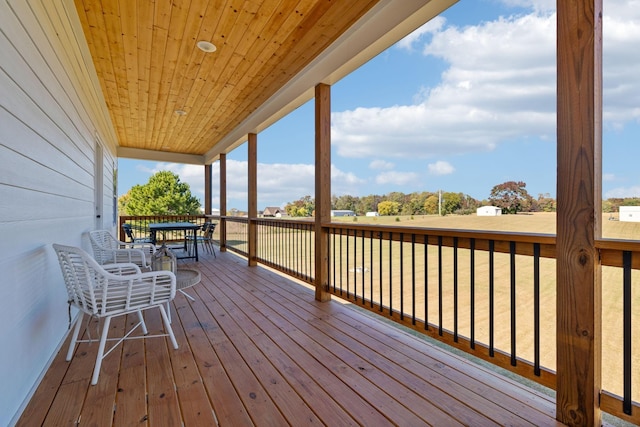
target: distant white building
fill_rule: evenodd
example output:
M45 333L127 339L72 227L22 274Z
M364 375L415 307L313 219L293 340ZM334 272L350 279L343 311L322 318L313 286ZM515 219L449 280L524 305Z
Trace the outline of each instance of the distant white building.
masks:
M619 206L619 221L636 222L640 222L640 206Z
M331 210L331 216L333 217L352 216L356 216L355 212L351 210Z
M369 217L375 217L379 216L379 213L377 212L366 212L366 216Z
M477 208L477 216L499 216L503 213L502 212L501 208L493 206L485 206Z

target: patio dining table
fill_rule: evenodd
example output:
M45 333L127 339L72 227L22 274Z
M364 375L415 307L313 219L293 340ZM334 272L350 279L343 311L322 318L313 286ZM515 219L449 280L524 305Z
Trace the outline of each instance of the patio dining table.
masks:
M192 239L194 247L193 255L190 254L190 251L187 251L187 242L185 238L185 248L186 256L176 257L181 259L190 258L195 258L196 262L198 261L197 231L202 227L200 225L189 222L168 222L166 223L150 223L149 225L150 237L153 244L156 244L157 240L156 232L179 231L192 232Z

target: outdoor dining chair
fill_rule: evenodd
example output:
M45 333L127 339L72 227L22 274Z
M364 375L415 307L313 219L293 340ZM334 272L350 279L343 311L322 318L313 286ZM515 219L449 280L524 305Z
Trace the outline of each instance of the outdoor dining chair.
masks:
M217 224L215 223L205 222L202 226L202 235L196 235L197 243L204 247L209 254L213 254L215 259L217 257L213 245L213 234L215 230ZM189 243L188 248L188 252L191 253L193 249L192 238L188 236L186 241Z
M119 241L107 230L96 230L89 232L89 235L95 259L99 264L122 263L133 263L139 266L143 270L147 271L151 270L151 258L156 249L155 245L148 243L130 243Z
M105 321L99 339L98 351L91 381L92 386L97 383L103 359L119 344L126 339L136 339L156 337L169 337L174 349L179 348L163 305L169 303L176 295L176 276L168 271L142 272L137 265L129 263L100 265L88 254L80 248L56 244L52 244L57 255L67 291L69 305L77 308L79 313L75 320L69 325L74 327L66 358L67 362L71 360L77 343L98 341L95 339L78 339L85 314ZM138 321L124 336L117 338L108 338L111 319L114 317L137 313ZM141 311L158 307L163 321L165 334L149 335L143 316ZM131 336L138 327L142 329L143 336ZM105 353L106 341L117 341L106 351Z
M123 223L122 226L123 231L124 231L126 236L130 239L130 243L153 243L151 238L149 237L135 237L131 224L127 223Z

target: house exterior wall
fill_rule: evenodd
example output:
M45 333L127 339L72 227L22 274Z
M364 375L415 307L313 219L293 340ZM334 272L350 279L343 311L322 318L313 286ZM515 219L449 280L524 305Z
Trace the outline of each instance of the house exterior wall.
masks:
M619 206L619 221L636 222L640 222L640 206Z
M2 334L0 338L0 426L13 424L67 333L68 319L65 287L51 243L57 242L90 248L83 234L100 224L107 229L114 226L114 171L116 164L115 136L102 96L72 0L0 0L0 143L0 269L3 278L0 282L0 321ZM96 219L96 183L101 183L102 217ZM102 179L94 180L96 163L103 165ZM100 163L95 160L96 152L102 153ZM103 150L95 150L98 142Z

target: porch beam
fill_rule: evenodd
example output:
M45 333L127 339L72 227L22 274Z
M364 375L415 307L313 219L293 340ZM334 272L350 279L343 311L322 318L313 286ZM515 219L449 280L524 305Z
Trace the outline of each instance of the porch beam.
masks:
M226 157L226 153L221 153L219 156L219 174L220 214L221 218L219 224L219 248L221 252L226 252L226 221L224 217L227 213L227 188Z
M601 426L601 412L599 406L599 396L601 385L601 266L594 240L601 237L601 202L602 42L602 0L557 0L557 9L557 248L557 392L556 415L558 421L573 426Z
M255 220L257 217L257 134L249 132L248 137L248 222L248 266L257 266L256 248L257 244L256 227Z
M317 301L327 301L331 299L331 295L328 291L329 284L328 259L329 255L328 238L328 233L322 226L322 222L330 222L331 198L331 139L330 135L331 129L331 86L324 84L318 84L315 88L315 237L315 293Z

